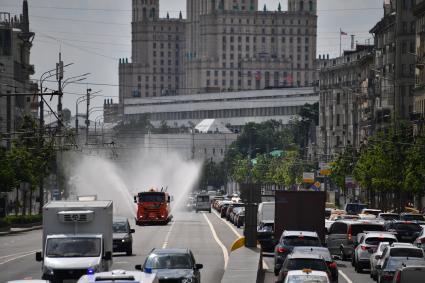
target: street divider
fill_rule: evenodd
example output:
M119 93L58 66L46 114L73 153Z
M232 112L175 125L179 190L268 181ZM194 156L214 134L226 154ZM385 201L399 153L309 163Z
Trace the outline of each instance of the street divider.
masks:
M244 237L241 237L233 243L232 247L232 251L230 254L228 263L222 279L221 283L258 283L263 282L264 272L263 272L261 252L259 248L248 248L243 245L241 247L241 243L244 243Z

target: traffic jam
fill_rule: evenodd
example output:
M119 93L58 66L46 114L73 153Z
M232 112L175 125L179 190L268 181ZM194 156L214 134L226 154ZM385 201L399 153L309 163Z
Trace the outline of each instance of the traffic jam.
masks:
M405 282L425 282L425 218L419 212L407 207L404 213L384 212L378 209L370 209L365 205L357 203L347 203L343 209L336 209L333 204L327 203L324 211L325 221L325 241L321 239L317 231L310 229L304 231L300 230L283 230L279 235L275 234L275 202L263 202L258 205L257 224L257 238L262 250L263 257L272 258L273 265L272 269L275 276L275 282L338 282L339 274L338 265L345 262L354 269L354 272L361 274L370 274L370 278L380 283ZM239 228L244 225L245 210L244 205L236 200L238 196L215 197L212 202L213 207L220 216ZM278 214L276 219L286 215ZM293 213L291 217L298 217Z

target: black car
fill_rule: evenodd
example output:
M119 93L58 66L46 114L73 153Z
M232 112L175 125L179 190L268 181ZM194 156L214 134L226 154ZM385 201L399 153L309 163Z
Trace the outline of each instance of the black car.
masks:
M406 221L390 221L385 224L385 229L390 232L394 232L399 242L406 242L413 243L415 240L420 234L422 230L422 227L418 224L414 222Z
M278 243L274 249L274 272L277 277L281 268L287 256L292 253L293 248L297 246L321 247L320 239L316 232L302 231L283 231L283 232Z
M202 269L204 265L196 263L196 262L192 252L188 249L153 249L146 259L143 265L136 265L135 269L139 270L156 273L160 282L163 279L167 279L167 282L196 283L201 283L201 278L200 269Z
M275 252L274 251L275 244L274 235L274 221L272 220L264 220L259 223L259 224L257 228L257 239L261 246L261 248L262 252L271 253Z
M423 215L414 213L401 213L400 216L400 220L405 221L409 221L417 223L422 225L425 224L425 219Z
M132 234L135 233L135 230L130 228L130 225L127 218L123 217L113 217L113 252L124 252L128 255L132 255L132 247L133 241Z

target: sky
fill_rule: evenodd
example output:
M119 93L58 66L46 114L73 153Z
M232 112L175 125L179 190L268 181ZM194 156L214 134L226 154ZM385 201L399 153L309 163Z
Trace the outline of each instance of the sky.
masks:
M100 91L93 100L91 107L99 107L93 109L92 120L102 115L101 109L104 99L113 99L118 102L118 64L119 58L131 58L131 0L29 0L30 29L36 33L31 52L31 63L35 65L36 74L32 77L38 80L43 72L54 68L58 58L58 53L62 52L62 58L65 64L74 63L65 69L65 77L71 77L83 74L90 73L86 80L76 84L69 84L64 90L64 108L69 108L74 115L76 99L86 92L86 88L91 88L92 92ZM339 55L339 30L341 29L349 35L354 34L358 43L365 43L369 39L373 43L372 37L368 32L383 15L382 5L384 0L318 0L318 37L317 54L329 54L331 58ZM173 17L177 17L181 10L185 18L186 0L160 0L160 12L163 17L168 13ZM22 5L22 0L0 0L0 12L9 12L13 15L21 13ZM287 10L287 1L277 0L259 0L261 10L265 3L268 10L276 10L280 1L283 10ZM342 41L343 49L350 49L350 36L345 36ZM58 83L48 82L44 84L50 88L56 88ZM56 102L54 98L51 102L52 107L56 108ZM80 113L84 105L80 103Z

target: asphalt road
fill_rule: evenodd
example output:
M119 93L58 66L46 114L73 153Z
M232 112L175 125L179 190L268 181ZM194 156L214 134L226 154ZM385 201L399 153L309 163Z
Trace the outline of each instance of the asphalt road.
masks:
M223 246L226 247L228 252L232 242L236 239L236 235L218 218L213 214L205 213L181 212L174 214L174 221L165 226L135 226L136 232L134 236L133 248L134 256L128 256L124 254L114 254L113 269L128 269L133 270L136 264L141 264L152 249L165 247L174 248L190 248L194 254L198 263L204 264L204 269L201 270L202 283L213 283L220 282L224 272L224 253L214 237L209 223L210 223ZM41 278L41 264L35 261L35 251L40 250L42 232L39 230L20 234L0 237L0 282L7 282L11 280L24 279L37 279Z
M244 232L223 220L214 213L180 212L175 214L174 221L166 226L135 226L136 232L134 236L133 248L134 256L128 256L124 254L114 254L113 269L127 269L132 270L136 264L141 264L152 249L164 247L177 248L190 248L193 252L198 263L204 264L201 274L203 283L215 283L220 282L224 272L225 257L230 251L230 247L234 240ZM6 282L12 280L27 278L39 279L41 275L41 264L35 261L35 251L41 248L41 230L14 235L0 237L0 282ZM337 261L340 272L339 282L356 283L373 283L367 272L360 274L356 273L349 262ZM268 269L265 278L265 283L274 283L276 279L272 271L273 263L273 258L264 258L265 265Z

